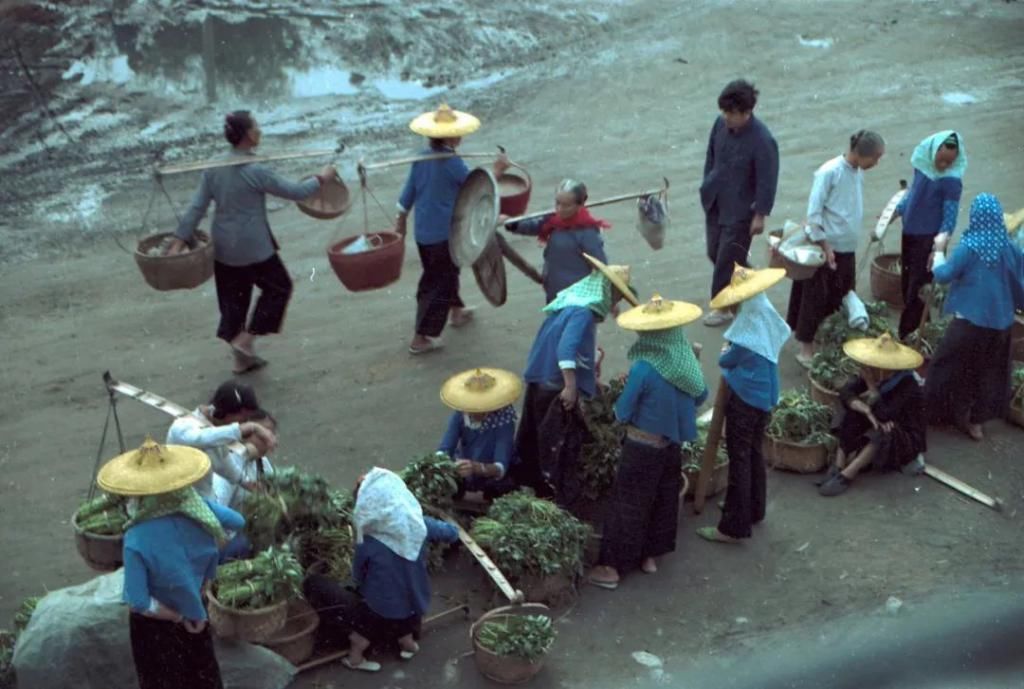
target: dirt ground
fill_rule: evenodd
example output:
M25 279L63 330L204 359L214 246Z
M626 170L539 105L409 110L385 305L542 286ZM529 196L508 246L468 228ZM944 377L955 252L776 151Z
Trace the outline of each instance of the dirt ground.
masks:
M487 150L504 143L534 174L533 210L547 207L554 184L564 175L583 179L596 197L657 186L663 175L672 181L672 230L664 250L654 253L637 237L629 204L603 209L615 226L605 238L611 259L632 265L639 291L705 303L710 275L697 192L717 92L739 74L753 79L762 91L757 113L776 134L783 164L772 225L802 218L811 174L820 163L842 151L851 132L866 127L883 133L889 152L865 180L866 215L873 219L903 178L910 179L909 155L919 139L941 128L961 131L970 160L960 224L975 193L999 194L1008 210L1023 205L1024 171L1020 168L1024 8L1018 3L853 1L687 2L652 0L623 4L609 39L557 80L539 76L530 87L499 94L467 148ZM717 508L682 516L677 550L653 577L633 575L614 593L587 588L559 623L560 639L537 687L617 687L669 681L673 672L730 651L758 647L762 633L878 610L890 595L912 603L926 594L1022 589L1021 510L1024 506L1021 430L993 421L982 444L939 429L930 434L928 460L1005 502L1000 515L926 478L865 476L847 495L829 501L818 497L809 477L771 472L767 521L748 543L731 549L698 541L693 530L717 519ZM6 566L0 573L0 620L8 620L21 598L82 581L91 575L74 550L68 518L86 491L105 414L103 371L189 406L200 402L231 372L227 349L214 338L217 316L212 281L191 292L159 293L146 287L132 261L109 241L46 260L5 267L0 274L4 406L0 410L0 510ZM480 307L475 325L446 335L444 351L418 359L406 355L419 273L414 247L408 248L402 281L378 293L348 294L331 274L322 250L328 239L361 228L361 209L339 224L315 221L288 207L270 216L297 287L284 334L263 344L271 366L249 379L282 425L278 463L299 464L345 486L372 464L395 468L439 442L447 412L436 397L440 383L453 372L484 363L520 371L541 316L542 295L534 284L511 271L508 304L498 310L487 307L468 273L463 276L465 298ZM425 637L425 653L410 664L388 661L379 677L353 676L338 666L298 680L295 687L483 685L465 657L468 624L450 621ZM118 405L129 445L165 432L168 419L129 400ZM631 336L608 322L599 329L606 375L624 372ZM399 191L401 172L374 178L375 190L388 207ZM481 585L478 573L442 576L440 593ZM807 385L788 348L780 366L785 387ZM721 332L696 324L688 332L711 353L721 346ZM642 649L663 658L663 673L656 676L629 656ZM541 252L530 240L511 242L538 264ZM948 93L969 94L976 102L958 105L942 99ZM714 356L702 361L708 381L718 380ZM195 179L171 188L183 204ZM770 295L781 309L788 289L780 285ZM831 40L830 48L802 44L799 38ZM380 210L370 206L371 225L384 225ZM752 260L763 261L765 244L757 240ZM868 296L867 270L860 275L859 292ZM395 129L395 141L410 146L406 132Z

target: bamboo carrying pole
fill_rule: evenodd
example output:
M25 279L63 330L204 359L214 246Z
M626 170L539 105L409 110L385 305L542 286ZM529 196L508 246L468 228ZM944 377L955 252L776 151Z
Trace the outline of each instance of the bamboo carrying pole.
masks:
M657 189L614 196L587 203L583 207L591 208L610 204L628 200L657 195L665 191L668 187L668 181L666 178L664 187ZM510 218L504 221L504 224L513 223L539 218L550 214L552 211L543 211Z
M502 235L496 233L494 236L503 255L509 262L527 277L538 284L543 284L543 278L540 272L515 250Z
M275 161L336 155L340 152L336 149L322 149L307 151L260 156L242 157L238 159L224 160L215 159L154 168L154 173L158 176L169 175L255 163L259 163Z
M930 465L926 465L924 473L939 482L959 492L996 511L1002 511L1003 504L999 499L993 498L942 470Z
M359 167L367 171L372 170L385 169L391 167L405 165L423 161L447 159L455 157L475 159L482 158L492 158L496 155L493 153L476 153L441 152L437 153L423 154L401 158L370 163L359 162ZM500 148L502 153L505 149Z
M723 376L719 381L704 450L700 471L695 489L693 507L695 514L700 514L704 506L708 485L714 466L718 448L720 443L725 419L725 409L729 394L729 388Z
M480 564L488 575L506 598L513 604L524 603L525 597L522 591L514 589L505 576L484 551L466 531L452 519L448 519L457 529L460 540L467 549Z

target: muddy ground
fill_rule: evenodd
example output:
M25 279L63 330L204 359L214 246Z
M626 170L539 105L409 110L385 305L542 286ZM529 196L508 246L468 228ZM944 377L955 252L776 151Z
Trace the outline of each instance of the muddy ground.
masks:
M604 210L615 226L606 237L610 257L633 266L640 291L704 302L709 278L697 192L707 135L720 86L738 74L753 78L762 91L758 113L778 137L783 167L772 225L802 217L810 176L817 165L841 151L851 131L869 126L886 136L889 152L865 182L866 215L879 212L901 178L910 178L909 153L921 138L937 129L956 128L964 135L970 160L964 197L993 191L1014 209L1024 203L1020 123L1024 6L1000 2L676 2L654 0L624 4L588 58L552 79L544 75L490 94L483 127L466 145L480 151L502 142L534 172L534 208L545 208L553 184L568 174L586 181L596 197L672 182L673 233L663 250L654 254L633 232L633 210L625 205ZM939 429L930 434L928 460L1005 502L1000 515L926 478L865 476L847 495L828 501L817 496L809 477L771 472L767 520L742 547L721 547L698 541L693 530L718 518L716 508L682 516L677 553L664 559L657 576L632 575L616 593L587 588L559 622L560 641L536 687L614 687L666 683L694 663L765 644L763 633L800 629L845 615L874 616L892 595L911 606L927 594L955 596L974 590L1022 591L1021 513L1024 498L1019 429L993 421L982 444ZM7 619L22 597L85 580L91 575L73 548L68 518L87 487L105 412L103 370L187 405L201 402L229 373L230 357L213 335L217 318L212 282L187 293L158 293L146 287L129 257L107 241L67 247L60 257L7 266L0 274L4 398L0 419L0 507L8 565L0 574L0 619ZM447 413L436 397L439 384L454 371L483 363L520 370L540 318L541 295L535 285L510 272L509 303L498 310L487 307L468 274L464 279L466 300L481 306L475 325L446 335L446 350L422 359L406 355L419 265L410 249L400 283L376 293L350 294L331 275L322 250L329 239L361 228L359 209L343 223L313 221L288 206L270 218L297 286L285 333L264 343L272 365L250 379L282 424L278 462L300 464L344 486L373 463L394 468L438 442ZM465 653L468 624L453 621L429 633L415 662L388 661L378 677L354 676L337 666L297 681L299 687L483 686ZM167 419L131 401L118 406L129 444L166 432ZM626 370L625 352L633 337L608 323L599 330L607 375ZM478 572L442 576L436 608L469 584L482 589ZM401 173L377 176L374 186L387 206L398 193ZM788 351L780 365L784 386L805 386L807 381ZM722 334L697 324L688 331L712 353L720 347ZM661 657L665 665L657 676L630 657L641 649ZM124 190L122 212L141 212L142 188ZM531 241L512 240L520 251L538 263L540 251ZM183 204L195 180L181 180L171 192ZM718 380L713 356L703 360L707 380ZM404 130L396 126L393 141L412 146ZM770 295L783 307L787 288L779 286ZM371 225L383 226L381 211L370 206ZM752 252L758 262L766 249L759 239ZM858 290L869 295L866 269Z

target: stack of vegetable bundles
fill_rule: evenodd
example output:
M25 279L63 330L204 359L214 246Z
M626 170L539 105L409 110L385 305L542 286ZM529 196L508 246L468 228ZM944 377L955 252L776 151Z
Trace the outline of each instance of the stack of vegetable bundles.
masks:
M82 505L75 514L75 522L80 531L100 535L115 536L123 533L129 520L125 507L125 499L121 496L106 493L102 493Z
M267 607L288 599L300 597L303 572L302 568L289 549L271 547L249 560L237 560L219 567L214 584L214 593L219 603L230 608L244 610L253 610Z

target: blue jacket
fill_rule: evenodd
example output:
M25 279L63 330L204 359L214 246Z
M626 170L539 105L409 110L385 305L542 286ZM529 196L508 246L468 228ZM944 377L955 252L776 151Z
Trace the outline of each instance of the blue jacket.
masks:
M708 394L706 389L696 400L666 381L649 362L640 360L634 362L629 372L625 387L614 405L615 416L620 422L630 424L646 432L663 436L672 443L679 444L694 440L697 434L696 419L696 408L706 400Z
M934 280L941 284L950 283L950 289L944 305L944 312L967 320L976 326L1000 330L1004 330L1013 326L1015 309L1024 309L1024 257L1019 249L1011 245L1007 245L999 262L992 269L985 265L977 255L966 246L958 245L944 264L936 266L933 270Z
M473 429L466 425L463 412L456 411L451 414L445 434L437 450L454 459L469 459L484 463L495 463L502 467L503 475L496 482L507 476L508 470L514 462L515 423L508 423L492 429ZM466 491L482 490L485 486L493 484L491 480L475 477L471 477L465 481Z
M219 551L214 537L195 521L181 514L173 514L144 521L129 528L125 533L123 546L124 578L123 599L134 612L145 612L149 607L151 597L181 614L187 619L196 621L206 619L207 615L201 596L201 589L205 580L212 580L215 576L219 558ZM245 525L243 515L209 500L205 500L226 530L239 530Z
M955 177L944 177L933 180L918 170L915 170L912 186L897 207L903 222L903 235L933 236L941 232L954 233L962 190L962 180Z
M779 382L777 365L766 358L740 345L732 344L720 355L719 365L722 369L722 374L731 391L739 396L746 404L764 411L769 411L777 404L779 397Z
M749 222L754 214L770 215L774 204L778 182L779 160L777 144L767 127L753 115L741 130L733 132L726 127L724 119L719 115L710 133L700 194L703 207L706 213L717 206L718 222L724 226Z
M417 562L406 560L375 538L368 536L356 548L352 571L353 578L363 599L374 612L387 619L402 620L425 613L429 608L431 591L426 562L429 543L433 541L453 542L458 539L458 531L450 524L428 517L423 517L428 531Z
M550 303L560 291L589 275L593 268L583 257L584 252L607 264L603 239L599 227L575 229L553 232L544 248L543 285L545 291L546 303ZM542 226L552 214L539 218L506 225L507 231L528 236L538 236Z
M596 316L589 308L570 306L548 315L537 334L528 357L524 378L527 383L535 383L561 387L563 380L561 370L565 368L575 368L577 389L584 397L592 397L596 390L595 361L596 338Z
M415 206L414 233L416 242L423 245L432 245L448 241L455 202L461 187L471 171L460 157L415 162L412 166L398 203L402 212L410 212ZM421 153L428 154L440 152L428 149Z

